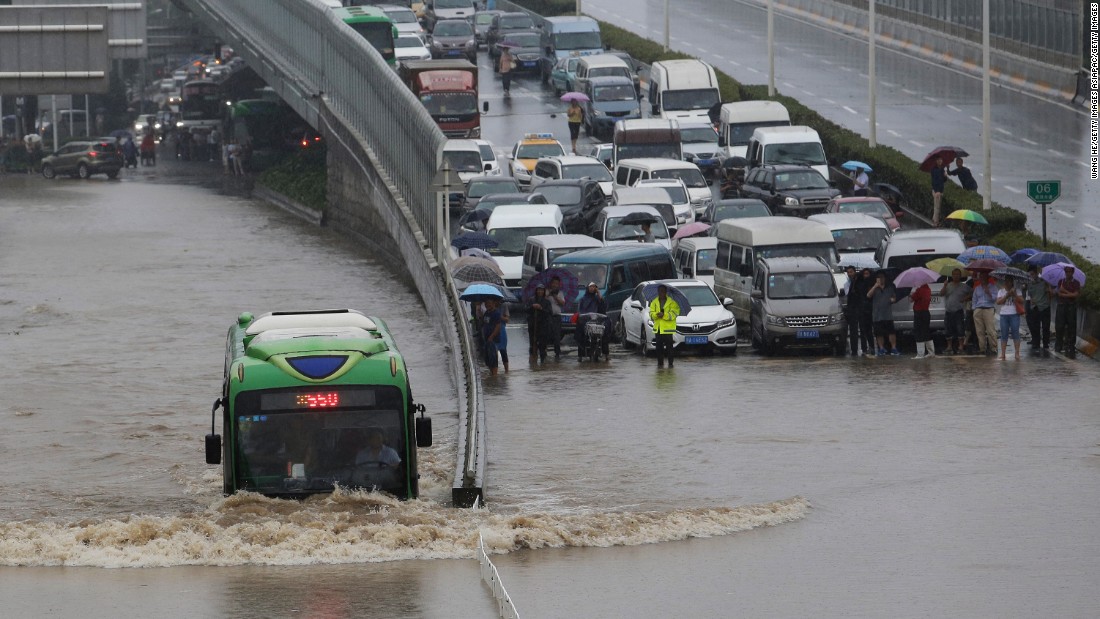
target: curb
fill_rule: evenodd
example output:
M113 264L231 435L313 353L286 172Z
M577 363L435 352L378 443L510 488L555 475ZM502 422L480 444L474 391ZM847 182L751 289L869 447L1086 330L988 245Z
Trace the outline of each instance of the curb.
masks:
M324 212L304 205L263 185L255 184L251 192L252 197L260 199L281 209L303 220L316 226L324 226Z

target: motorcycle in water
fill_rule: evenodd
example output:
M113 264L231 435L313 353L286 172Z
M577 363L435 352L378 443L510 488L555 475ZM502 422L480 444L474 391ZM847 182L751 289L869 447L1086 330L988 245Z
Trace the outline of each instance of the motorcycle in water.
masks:
M578 354L579 359L583 359L587 354L593 362L598 361L602 352L606 359L608 354L606 341L607 315L600 313L586 313L578 315L578 323L583 322L583 337L579 338L580 344Z

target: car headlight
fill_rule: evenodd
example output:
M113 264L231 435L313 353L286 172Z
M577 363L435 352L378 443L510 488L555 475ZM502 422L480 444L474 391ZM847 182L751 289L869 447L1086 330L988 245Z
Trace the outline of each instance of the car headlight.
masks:
M769 315L767 318L767 323L780 326L785 326L786 322L784 317L780 316Z
M513 164L513 174L517 176L527 176L530 174L526 168L521 164Z
M475 39L471 39L466 41L465 46L468 47L476 47L477 43Z
M176 126L178 128L182 128L184 125L185 124L181 121L177 121Z
M443 46L442 45L439 41L433 40L431 43L431 47L434 49L439 49Z
M799 205L798 199L793 197L786 197L784 200L784 204L788 206L795 206Z
M592 111L593 115L593 116L598 117L606 116L604 112L597 109Z
M732 326L735 324L735 319L731 316L732 317L719 321L716 325L717 328L724 328Z
M134 127L136 131L141 131L144 129L144 125L141 123L135 123Z
M654 321L652 320L648 320L647 323L648 326L653 327L654 325Z
M162 128L162 124L158 122L154 126L154 128L159 130L160 129Z
M838 324L844 320L844 313L838 313L830 315L829 320L830 324Z

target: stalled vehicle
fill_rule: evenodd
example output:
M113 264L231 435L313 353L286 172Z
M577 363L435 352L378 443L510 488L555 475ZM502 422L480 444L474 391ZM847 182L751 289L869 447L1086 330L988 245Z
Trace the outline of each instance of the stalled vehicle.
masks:
M685 122L709 122L709 110L721 101L716 73L710 65L698 59L678 59L653 62L649 77L649 98L652 116L656 118L676 119Z
M447 137L476 138L481 136L481 111L478 96L478 68L467 60L418 60L403 62L399 72L403 80Z
M843 355L846 349L846 323L840 296L831 265L820 257L814 256L758 257L751 293L751 309L750 328L752 345L767 355L790 348L804 348L823 349Z
M530 186L532 179L532 172L537 161L542 158L565 155L565 149L554 137L553 133L528 133L519 141L515 144L509 156L511 175L523 186Z
M757 128L784 126L791 126L789 113L781 103L768 100L757 100L726 103L721 106L719 114L719 146L724 149L723 158L736 157L746 157L748 144Z
M679 290L687 299L691 306L691 312L676 317L676 329L673 335L673 349L679 353L688 352L716 352L727 354L736 353L738 340L736 319L727 306L732 302L728 299L719 300L709 285L697 279L666 279L639 283L634 289L632 295L622 303L618 329L623 335L622 343L625 348L639 347L643 355L648 356L655 352L656 344L652 321L649 317L649 306L642 292L645 287L652 284L662 284Z
M543 83L548 82L552 69L559 59L571 56L583 56L603 53L604 47L598 22L591 17L583 16L555 16L547 18L540 18L535 25L541 30L540 49L542 53L540 61L541 76Z

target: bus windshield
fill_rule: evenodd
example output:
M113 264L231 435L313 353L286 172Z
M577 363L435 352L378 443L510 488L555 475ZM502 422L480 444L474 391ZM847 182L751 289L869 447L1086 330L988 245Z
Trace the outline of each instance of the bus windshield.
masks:
M883 239L890 234L885 228L857 228L855 229L839 229L832 232L838 252L874 252L880 245Z
M392 21L387 20L383 21L368 21L349 23L349 26L365 39L388 61L395 58Z
M444 155L451 166L457 172L482 172L482 161L479 151L444 151Z
M602 49L603 45L598 31L588 31L586 32L573 32L559 33L554 36L554 48L560 51L594 49Z
M403 473L408 464L402 421L404 400L400 390L393 386L311 386L240 393L238 397L235 417L236 437L234 460L241 488L266 494L295 494L332 491L336 485L381 489L403 494Z
M575 276L578 282L596 282L599 288L604 289L606 285L608 270L608 266L604 264L584 263L560 263L552 260L552 266L557 267L564 268Z
M476 93L470 92L432 92L434 93L421 95L421 102L431 116L451 115L470 115L478 113Z
M698 89L696 90L672 90L664 91L661 95L661 101L664 110L669 111L708 110L720 101L718 89Z

